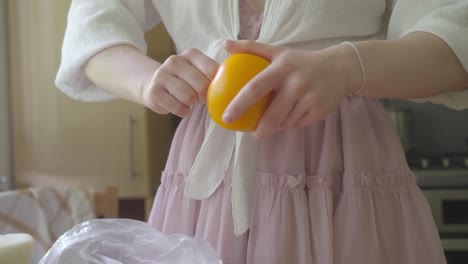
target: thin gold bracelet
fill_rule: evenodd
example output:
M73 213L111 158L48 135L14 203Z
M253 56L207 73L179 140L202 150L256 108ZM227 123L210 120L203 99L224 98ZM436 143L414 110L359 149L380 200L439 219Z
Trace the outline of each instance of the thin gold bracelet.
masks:
M355 96L359 94L361 92L365 85L367 81L366 74L363 61L361 56L360 53L357 48L353 43L346 41L341 44L346 44L352 47L358 59L360 65L362 77L362 82L360 87L357 91L353 92L350 96Z

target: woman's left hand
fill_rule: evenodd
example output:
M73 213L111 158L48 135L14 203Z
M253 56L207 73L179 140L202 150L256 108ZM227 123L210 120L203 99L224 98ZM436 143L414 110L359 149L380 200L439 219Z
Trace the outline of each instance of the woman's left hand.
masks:
M337 108L343 97L360 87L361 75L359 64L352 49L346 45L341 45L318 51L299 50L283 47L272 46L249 41L226 41L225 46L226 50L231 53L249 53L263 57L271 61L270 65L263 71L246 84L225 110L222 121L229 123L240 117L247 109L264 96L271 92L273 93L273 98L263 115L253 136L260 137L275 131L290 128L297 128L304 127L324 118Z

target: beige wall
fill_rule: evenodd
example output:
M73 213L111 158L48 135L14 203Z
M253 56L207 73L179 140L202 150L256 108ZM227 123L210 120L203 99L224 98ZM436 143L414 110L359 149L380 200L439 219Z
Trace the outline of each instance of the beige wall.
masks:
M0 176L5 175L11 175L10 167L10 145L9 130L8 125L9 123L8 118L9 114L8 107L8 94L7 90L8 86L8 82L7 59L7 30L6 5L6 1L0 1Z

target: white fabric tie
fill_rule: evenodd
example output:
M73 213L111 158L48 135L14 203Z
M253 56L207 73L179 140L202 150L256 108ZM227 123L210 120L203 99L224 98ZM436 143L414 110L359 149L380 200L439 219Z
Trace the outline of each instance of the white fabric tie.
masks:
M250 227L252 218L252 213L256 187L256 169L258 157L258 144L254 137L249 133L237 132L226 130L218 126L210 119L208 128L202 146L197 155L186 180L185 193L186 197L199 200L206 199L212 195L221 184L229 168L231 161L233 161L232 180L232 192L231 201L235 235L239 236L246 232ZM220 61L228 57L228 53L223 50L223 39L212 42L208 49L207 54Z

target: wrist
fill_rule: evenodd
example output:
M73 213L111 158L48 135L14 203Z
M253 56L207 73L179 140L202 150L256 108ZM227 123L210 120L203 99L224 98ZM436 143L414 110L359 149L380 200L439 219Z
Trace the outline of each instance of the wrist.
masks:
M142 96L144 92L144 88L147 81L149 82L160 64L148 57L137 49L131 46L125 45L118 45L106 49L92 56L84 66L84 72L89 80L98 86L123 99L142 104L144 99Z
M147 56L139 65L140 66L138 70L139 74L136 79L136 83L133 83L132 85L135 92L133 97L134 99L133 101L143 106L150 107L149 102L150 92L155 81L154 79L157 71L160 66L160 64Z
M361 69L361 64L358 52L355 51L352 46L348 44L342 43L342 44L334 46L330 48L333 54L331 61L334 69L338 72L339 76L341 76L344 83L344 91L345 95L353 95L362 90L365 79L363 69Z

